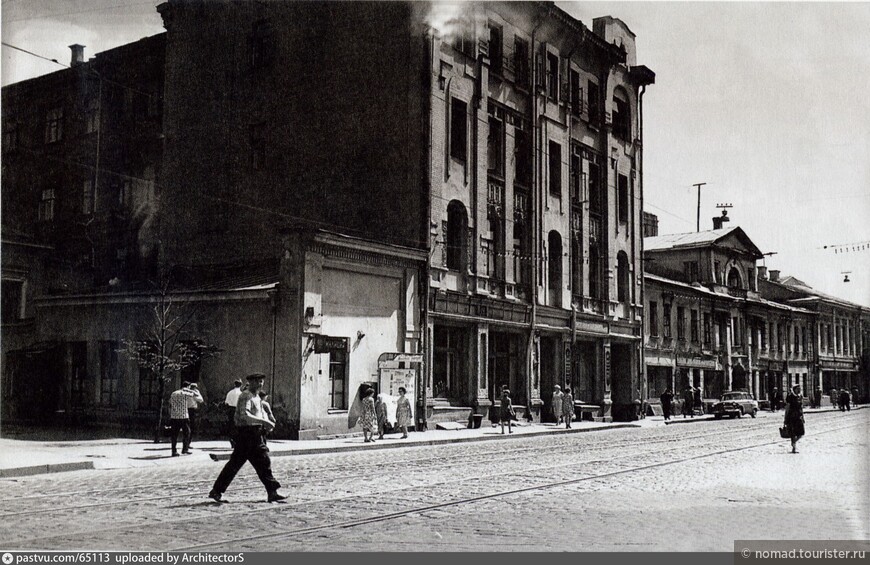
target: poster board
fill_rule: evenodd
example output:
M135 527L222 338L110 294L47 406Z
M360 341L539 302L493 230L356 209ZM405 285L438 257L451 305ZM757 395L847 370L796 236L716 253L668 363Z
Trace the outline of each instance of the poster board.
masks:
M406 390L406 397L409 401L411 408L413 422L414 418L415 408L415 386L417 375L417 370L409 368L388 368L379 369L379 388L383 399L387 406L387 419L394 426L396 422L396 411L399 394L398 389L403 386Z

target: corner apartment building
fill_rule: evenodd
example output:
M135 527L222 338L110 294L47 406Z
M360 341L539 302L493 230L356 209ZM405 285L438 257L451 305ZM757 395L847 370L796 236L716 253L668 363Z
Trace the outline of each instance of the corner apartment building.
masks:
M456 419L474 409L486 413L507 385L515 404L524 406L527 419L551 419L550 398L555 384L572 386L578 407L592 417L629 419L640 393L642 316L641 292L642 96L655 74L636 62L634 35L622 21L608 17L595 19L591 29L548 2L482 2L449 7L433 4L427 16L430 23L428 84L430 142L428 244L429 250L426 405L431 419Z

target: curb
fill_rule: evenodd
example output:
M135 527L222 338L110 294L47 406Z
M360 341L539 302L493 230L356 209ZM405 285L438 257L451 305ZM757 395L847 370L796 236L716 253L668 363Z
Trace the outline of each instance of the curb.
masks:
M714 421L717 419L713 416L704 415L697 418L693 418L673 420L664 422L665 425L686 424L695 422ZM804 412L804 416L821 413L840 412L839 408L827 408L823 409L812 409ZM771 412L767 410L763 411L759 410L759 414L778 414L784 411ZM862 405L858 406L853 406L851 410L860 410L869 407L866 405ZM721 420L725 420L724 416Z
M639 428L643 426L636 424L624 423L592 428L581 428L558 431L541 431L502 436L501 434L490 436L424 440L407 443L378 443L369 446L357 445L340 446L314 449L294 449L279 451L270 451L271 457L326 454L359 451L393 449L409 447L429 446L441 444L456 443L463 443L498 440L513 440L521 438L570 434L575 433L584 433L624 428ZM213 461L229 460L231 454L208 454Z
M63 472L81 470L91 470L96 469L92 461L83 461L81 462L73 462L53 464L48 464L24 467L0 469L0 478L5 478L27 476L42 474Z

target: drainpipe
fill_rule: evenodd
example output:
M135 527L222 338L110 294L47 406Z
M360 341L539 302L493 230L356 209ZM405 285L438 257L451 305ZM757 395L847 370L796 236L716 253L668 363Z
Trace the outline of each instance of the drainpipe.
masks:
M541 200L540 195L541 159L537 158L540 151L540 131L538 111L538 74L535 37L537 31L543 20L540 16L531 33L530 51L531 59L532 118L531 131L531 141L532 163L535 168L532 176L531 199L531 204L534 213L530 214L532 218L531 249L531 269L532 274L531 295L531 309L529 339L527 350L527 376L526 380L527 404L527 411L531 411L531 400L534 365L534 354L538 291L538 275L540 256L540 246L541 240L539 232L542 224L539 217Z
M274 403L274 393L276 374L276 349L277 327L277 320L279 301L279 297L277 289L267 292L270 299L270 307L272 315L271 342L271 355L269 387L269 395Z
M423 74L423 85L429 87L423 90L429 93L429 97L423 97L423 103L422 114L428 118L427 127L423 128L427 153L427 158L423 159L423 180L422 184L425 195L424 201L426 206L425 221L422 234L427 252L427 262L421 274L423 279L422 284L418 285L418 289L422 287L423 296L420 297L422 343L420 345L420 351L423 355L418 386L418 396L420 400L417 406L417 421L421 423L421 431L427 429L427 386L429 379L430 368L429 333L429 315L430 269L433 251L431 243L432 200L431 179L431 164L434 157L433 151L431 126L433 117L431 111L432 84L429 71ZM429 41L429 53L430 67L433 67L434 41L434 35L430 32ZM445 103L449 108L450 101L449 96L445 96ZM449 81L445 88L449 94Z
M643 107L642 103L646 88L646 84L642 84L638 99L638 139L640 150L638 162L638 168L640 195L640 208L641 230L643 223L644 197L643 182ZM644 336L645 316L641 316L641 322L640 343L638 365L638 376L640 381L638 389L640 393L642 406L649 398L648 384L645 361L645 341ZM642 312L646 311L645 291L643 234L641 232L639 261L640 267L640 273L635 275L640 277L640 303ZM633 242L636 238L636 230L633 230ZM699 309L699 326L701 323L701 314ZM645 417L645 411L642 410L641 417Z

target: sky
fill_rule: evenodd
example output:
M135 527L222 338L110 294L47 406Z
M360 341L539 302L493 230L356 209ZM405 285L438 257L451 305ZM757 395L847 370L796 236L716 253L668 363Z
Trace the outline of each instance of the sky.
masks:
M711 218L720 214L717 204L729 204L730 226L740 226L767 256L765 266L799 278L822 292L870 306L870 41L870 3L556 2L562 8L591 28L594 17L609 15L622 19L637 36L637 60L656 72L656 82L647 89L643 102L644 192L646 210L659 216L659 234L696 231L697 183L707 183L701 190L701 228L711 229ZM155 0L2 0L2 41L68 65L70 43L86 45L85 56L164 31ZM1 55L3 85L57 70L60 66L3 46Z

